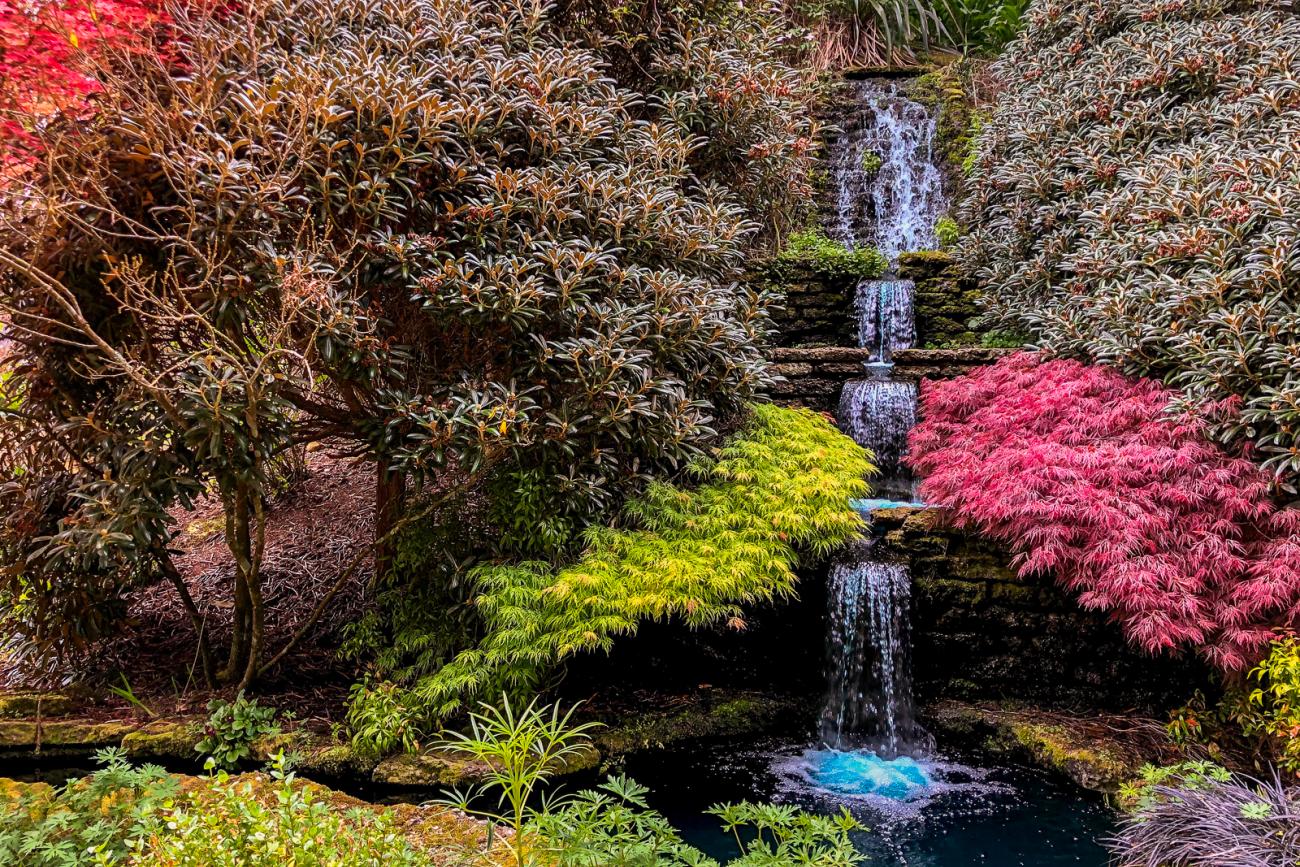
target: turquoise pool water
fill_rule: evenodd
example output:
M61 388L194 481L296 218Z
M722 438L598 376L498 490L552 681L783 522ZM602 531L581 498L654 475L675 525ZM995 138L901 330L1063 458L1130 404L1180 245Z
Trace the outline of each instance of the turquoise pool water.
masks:
M737 855L736 843L702 812L713 803L746 799L771 800L829 814L845 806L870 830L855 837L855 845L870 858L867 867L1106 867L1109 859L1100 840L1115 829L1111 813L1097 798L1047 774L1030 768L982 764L978 758L964 756L924 762L905 758L889 762L869 754L828 751L806 745L778 742L753 745L722 743L693 747L628 762L629 774L652 788L652 803L678 827L689 842L721 860Z

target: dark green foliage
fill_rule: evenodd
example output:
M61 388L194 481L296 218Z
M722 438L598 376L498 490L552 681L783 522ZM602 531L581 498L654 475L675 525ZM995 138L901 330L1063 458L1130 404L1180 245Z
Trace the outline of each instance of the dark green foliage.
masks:
M177 780L153 764L132 768L118 750L103 750L95 757L105 767L84 778L74 779L55 792L34 786L24 788L16 794L0 793L0 863L28 867L78 867L98 863L120 863L130 851L128 840L139 835L139 823L179 794Z
M1183 391L1183 408L1198 407L1210 419L1219 440L1248 449L1262 463L1285 477L1300 471L1300 272L1295 254L1300 198L1294 167L1300 162L1300 18L1278 2L1126 0L1046 0L1031 8L1024 33L997 67L1003 91L981 134L973 194L964 220L973 232L963 247L965 259L987 286L990 317L998 330L1029 332L1039 346L1056 353L1113 364L1130 373L1155 377Z
M792 595L798 550L822 554L856 536L862 523L848 501L865 493L869 465L864 451L814 412L759 405L745 429L713 459L698 461L691 470L704 484L689 490L658 482L626 506L632 529L592 527L585 533L586 550L576 563L558 570L539 562L479 567L473 574L479 594L474 604L487 625L484 640L443 667L402 685L367 683L354 690L348 716L357 744L378 753L414 743L418 730L463 707L466 701L508 689L512 692L534 691L556 663L577 653L609 648L617 635L634 633L642 620L678 617L695 628L723 623L743 629L742 604Z
M247 698L241 690L233 702L217 699L210 702L208 707L210 715L204 727L204 736L195 746L195 750L207 758L214 767L227 770L235 769L240 762L251 757L251 745L259 737L278 734L281 729L276 721L277 711L273 708L260 705L256 700Z
M946 34L948 44L966 53L990 55L997 53L1019 33L1025 13L1030 4L1028 0L937 0L936 8Z

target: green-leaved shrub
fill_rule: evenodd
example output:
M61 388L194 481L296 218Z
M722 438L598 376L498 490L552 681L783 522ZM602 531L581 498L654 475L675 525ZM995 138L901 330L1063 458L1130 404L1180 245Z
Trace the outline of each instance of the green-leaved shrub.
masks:
M378 752L412 745L418 730L484 696L533 689L554 664L577 653L609 649L617 636L634 633L641 621L677 618L695 628L723 623L742 629L744 604L792 595L799 551L823 554L859 534L862 520L848 502L863 495L870 467L865 451L812 411L757 405L747 426L712 459L697 461L691 468L702 484L692 489L657 482L625 508L632 527L593 527L586 532L586 549L574 564L558 569L539 562L484 566L473 573L479 589L476 605L485 622L486 634L478 646L460 654L446 666L406 684L363 684L354 691L348 715L359 745Z
M132 842L142 835L141 823L173 800L181 791L176 779L155 765L131 766L119 750L103 750L95 757L104 766L86 777L74 779L56 790L38 785L22 786L16 791L0 790L0 864L28 867L79 867L96 863L119 864L132 852Z
M998 330L1032 333L1038 345L1052 352L1114 364L1128 372L1163 379L1213 418L1220 439L1252 447L1261 461L1284 475L1300 471L1300 175L1300 20L1286 2L1226 0L1043 0L1030 8L1024 33L997 65L1002 94L983 125L964 222L971 230L962 248L965 259L985 282L991 320Z
M195 746L196 751L207 758L214 767L232 771L243 761L250 758L252 744L259 737L278 734L281 730L276 720L277 712L275 708L261 705L254 699L250 699L241 691L233 702L217 699L210 702L208 707L210 715L204 726L203 737Z

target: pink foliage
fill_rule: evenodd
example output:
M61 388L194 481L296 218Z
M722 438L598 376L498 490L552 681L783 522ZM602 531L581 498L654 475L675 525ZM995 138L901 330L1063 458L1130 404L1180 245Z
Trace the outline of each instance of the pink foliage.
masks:
M1167 414L1172 393L1153 381L1128 379L1111 369L1020 353L959 379L926 384L921 407L923 421L911 433L909 462L924 478L920 493L926 501L949 509L957 525L977 529L1011 544L1020 574L1050 572L1088 608L1108 611L1121 623L1129 639L1151 653L1193 645L1222 670L1237 672L1257 659L1276 626L1294 625L1300 612L1300 510L1279 508L1272 497L1271 476L1249 461L1230 456L1206 437L1201 420Z
M131 52L150 50L149 32L166 17L159 0L0 0L0 135L10 144L29 144L28 127L33 120L55 111L80 113L86 109L86 98L99 87L92 71L94 59L110 51Z

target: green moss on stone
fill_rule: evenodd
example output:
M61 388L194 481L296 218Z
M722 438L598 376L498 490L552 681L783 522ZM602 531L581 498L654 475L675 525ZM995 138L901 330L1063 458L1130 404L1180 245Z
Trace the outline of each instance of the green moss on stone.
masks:
M122 738L121 747L132 758L179 758L189 760L195 758L195 746L202 737L201 723L196 720L173 720L152 722L137 730L128 733Z
M75 720L0 720L0 746L21 749L34 749L38 746L115 746L120 744L124 736L137 728L137 724L118 721Z
M1132 778L1144 760L1138 749L1095 720L1039 710L1025 706L998 706L971 704L949 700L927 709L925 716L933 728L953 738L982 739L985 748L995 753L1023 756L1040 766L1063 774L1084 788L1108 794L1116 793L1123 783Z
M776 722L794 709L790 701L756 694L727 697L721 701L692 704L681 710L667 713L638 715L634 720L618 724L594 733L595 743L608 758L696 739L754 734L767 730Z
M0 717L13 718L62 716L75 711L79 703L76 699L64 693L52 692L22 692L0 694Z

